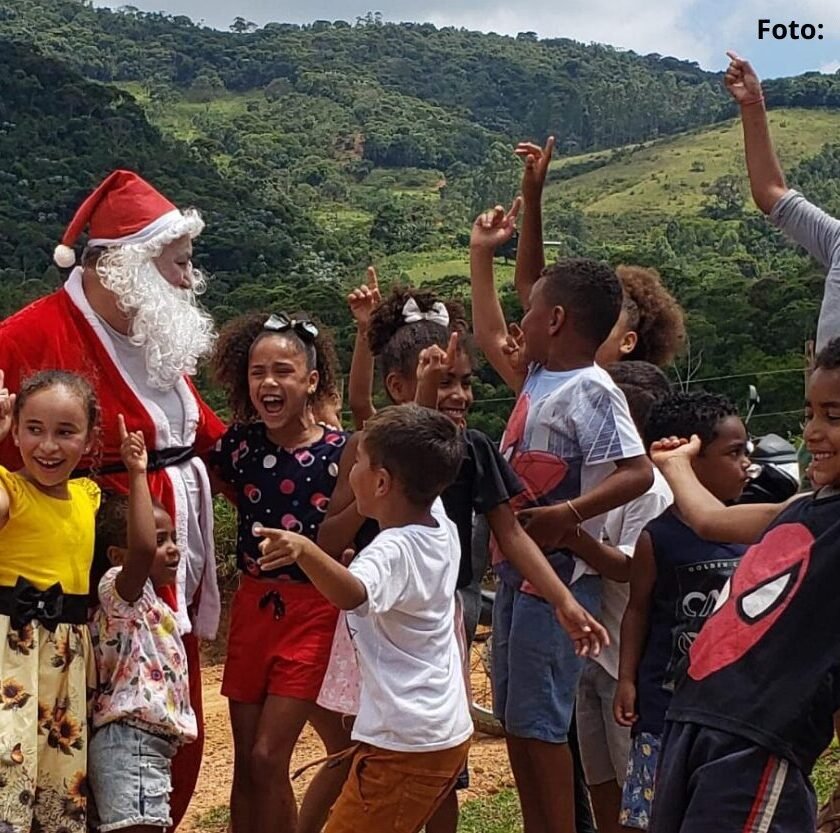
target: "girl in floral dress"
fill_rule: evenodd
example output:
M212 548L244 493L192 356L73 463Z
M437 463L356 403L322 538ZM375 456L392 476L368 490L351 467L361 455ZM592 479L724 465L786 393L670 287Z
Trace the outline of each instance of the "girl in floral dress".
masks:
M89 574L93 553L95 515L100 501L99 487L86 478L70 479L81 458L92 449L99 407L90 384L75 374L52 370L39 373L23 383L17 397L9 395L0 370L0 441L11 431L23 461L23 469L13 473L0 466L0 719L0 829L6 833L84 832L86 828L87 718L88 693L95 680L87 613Z
M179 746L197 739L197 718L190 704L186 653L174 614L156 592L176 582L180 554L174 539L174 522L162 506L152 503L147 477L147 453L142 432L128 433L120 416L121 455L129 477L129 496L111 496L103 504L96 525L96 571L111 563L98 584L98 608L93 618L92 631L99 681L93 716L94 733L89 750L89 777L98 830L142 831L170 827L171 762Z

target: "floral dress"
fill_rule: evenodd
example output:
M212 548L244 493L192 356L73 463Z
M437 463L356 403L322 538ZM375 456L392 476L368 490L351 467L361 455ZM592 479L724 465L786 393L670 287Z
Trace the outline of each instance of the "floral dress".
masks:
M0 832L5 833L85 833L87 810L87 717L96 679L91 640L86 622L88 578L93 552L94 519L99 502L99 489L89 480L70 481L68 501L46 496L23 477L0 468L0 484L10 497L10 518L0 530Z

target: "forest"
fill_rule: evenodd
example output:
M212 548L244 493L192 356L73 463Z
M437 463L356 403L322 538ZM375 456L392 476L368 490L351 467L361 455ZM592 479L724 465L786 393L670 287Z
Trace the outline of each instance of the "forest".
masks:
M578 254L656 267L689 313L690 346L672 374L743 398L748 383L757 383L763 396L756 429L797 433L803 342L814 332L822 284L822 269L773 230L749 203L733 106L721 87L721 77L686 61L522 33L508 38L424 24L390 24L373 12L354 21L316 21L306 26L272 23L258 29L239 17L227 32L201 27L184 17L144 13L126 5L112 12L75 0L0 0L0 316L61 284L50 254L75 206L102 176L117 165L137 169L182 206L199 206L208 223L197 250L199 265L213 276L205 300L220 322L251 308L310 309L336 330L341 357L348 359L353 329L343 298L372 262L388 281L435 281L449 295L467 292L466 245L471 219L484 207L513 198L520 172L511 148L517 140L557 137L558 157L550 172L545 214L551 257ZM833 213L840 213L840 118L840 76L813 74L766 82L766 95L791 183ZM476 389L475 425L497 435L510 405L510 392L483 366ZM500 293L511 320L520 314L509 281L512 267L499 257Z

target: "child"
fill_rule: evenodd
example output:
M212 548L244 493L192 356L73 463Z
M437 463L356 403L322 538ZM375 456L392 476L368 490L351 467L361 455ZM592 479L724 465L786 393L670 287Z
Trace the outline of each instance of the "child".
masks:
M683 345L686 337L683 310L663 285L660 275L656 270L638 266L618 265L615 271L622 285L623 297L621 312L615 326L596 354L596 362L602 366L626 359L648 362L659 367L665 367L671 364Z
M639 536L647 523L660 515L672 502L671 492L661 474L654 469L654 482L647 493L606 515L602 541L585 533L568 536L567 546L602 575L601 621L609 633L609 645L597 656L586 661L577 691L576 718L583 772L588 786L599 833L618 833L622 786L625 778L631 745L630 728L617 724L613 716L613 706L618 682L619 632L629 596L630 565ZM608 366L606 370L625 395L635 424L642 434L651 408L670 393L669 381L661 370L646 362L626 360Z
M87 691L95 686L95 671L87 617L88 578L93 555L95 517L100 498L100 490L90 479L70 479L75 468L92 447L97 427L98 405L91 386L78 375L49 369L24 381L16 397L8 393L0 370L0 441L11 433L24 465L16 474L0 467L0 676L3 685L0 712L0 829L13 831L60 830L77 833L86 831Z
M460 557L457 532L437 497L454 480L463 459L462 436L453 422L441 414L412 404L386 409L367 420L350 479L358 510L378 523L382 532L345 568L303 536L276 530L257 530L266 538L260 563L264 570L294 563L337 606L348 611L348 624L358 656L362 675L360 710L353 729L354 749L350 775L330 814L324 833L355 833L359 830L418 832L451 789L466 760L472 728L454 627L454 598Z
M828 270L817 330L816 350L820 350L832 339L840 336L840 249L840 221L828 215L796 191L788 188L772 142L768 126L761 83L751 64L729 51L730 62L725 78L726 88L739 106L743 128L747 167L754 201L776 226L802 246ZM818 820L818 833L837 833L840 829L840 783L829 801L821 809ZM840 737L840 718L836 722L836 732Z
M840 517L838 495L840 484L840 339L833 340L818 355L807 388L804 439L813 458L810 476L817 492L792 499L788 504L723 506L697 481L692 464L701 441L675 438L653 445L652 454L672 487L679 510L699 535L755 543L747 550L708 622L691 648L689 671L670 706L657 777L657 793L650 830L659 833L759 831L774 833L815 829L815 795L808 778L815 761L831 741L840 661L840 609L836 603Z
M720 543L700 537L685 524L678 509L671 508L647 525L638 542L631 567L629 603L621 625L619 680L615 698L615 719L621 726L632 727L632 747L622 794L620 821L625 827L647 830L653 796L653 777L666 713L675 685L686 669L688 648L712 610L745 548L741 545ZM653 406L645 430L648 446L656 436L695 435L702 437L702 450L692 463L698 480L720 501L737 501L748 479L747 433L735 407L724 397L701 392L687 393L673 393Z
M585 259L572 259L559 262L517 289L529 300L521 326L530 366L502 442L502 449L527 488L518 502L525 531L547 552L552 566L581 604L594 610L598 604L601 584L591 568L560 545L569 532L582 528L597 538L606 512L643 494L651 485L654 477L622 393L594 362L595 353L617 322L623 297L620 283L608 265ZM495 710L505 723L511 762L522 805L526 831L574 831L572 760L567 744L575 693L583 662L573 651L567 636L546 613L545 603L523 590L521 575L509 565L503 546L496 566L502 582L495 598L493 666ZM510 238L519 206L518 200L507 214L499 208L478 217L471 236L471 272L474 321L484 320L490 332L504 322L493 285L493 258L496 248ZM499 346L487 356L502 377L511 377L508 357Z
M197 719L190 704L186 653L173 612L157 595L157 589L175 584L180 556L174 537L173 521L161 505L153 505L146 474L147 454L142 432L128 433L120 416L121 455L129 476L129 496L113 496L104 503L96 522L96 560L113 564L98 584L99 607L93 619L94 646L99 676L99 687L94 706L94 732L89 751L89 778L100 831L118 830L139 831L170 826L171 761L178 747L197 738Z
M496 447L484 434L466 427L466 417L472 402L472 361L466 332L462 328L450 333L448 308L429 293L396 288L371 313L368 331L371 352L380 358L384 386L392 402L400 405L416 399L443 412L463 431L465 455L454 483L444 490L442 498L448 517L457 524L461 555L457 584L459 594L473 582L471 545L473 513L484 516L517 565L553 604L559 620L578 638L581 651L599 647L603 632L548 567L542 554L517 521L509 502L522 488ZM341 553L358 533L362 518L347 495L348 485L347 447L334 500L319 536L319 543L332 553ZM319 701L324 706L353 714L352 680L346 675L353 662L348 656L345 630L340 623L336 636L333 654ZM457 822L457 802L453 793L440 810L448 817L446 823L436 817L430 825L435 831L455 829ZM347 522L351 511L357 519L354 525ZM458 306L449 305L455 315ZM369 528L361 534L371 536Z
M221 333L214 361L216 378L224 388L235 420L211 456L211 466L238 509L237 557L241 572L240 585L233 601L227 658L221 691L229 700L235 752L231 808L233 833L262 833L296 827L297 809L289 778L289 759L305 722L311 721L331 753L350 742L337 717L316 706L335 628L337 610L294 564L273 570L261 569L255 524L287 529L315 539L330 502L346 434L316 423L311 405L320 392L334 389L334 350L319 327L305 316L250 314L231 321Z

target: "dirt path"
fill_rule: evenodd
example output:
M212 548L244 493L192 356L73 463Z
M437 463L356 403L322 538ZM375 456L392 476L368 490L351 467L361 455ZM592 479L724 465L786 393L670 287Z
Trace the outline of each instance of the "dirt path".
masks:
M222 666L212 666L203 668L206 736L204 760L196 792L186 819L179 829L179 833L214 833L225 830L224 824L210 821L210 812L213 817L221 817L220 809L228 807L232 769L233 748L228 717L227 701L219 695ZM461 800L465 801L493 794L513 784L503 740L482 736L475 736L470 758L471 766L471 787L461 793ZM316 734L307 725L293 757L293 768L318 758L323 754L323 748ZM295 784L296 794L300 797L314 774L313 769L306 772Z

